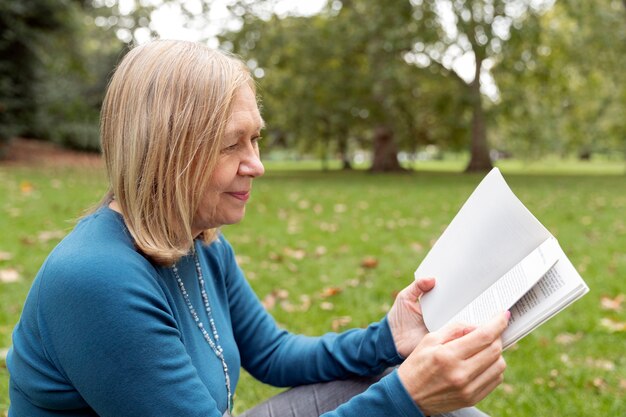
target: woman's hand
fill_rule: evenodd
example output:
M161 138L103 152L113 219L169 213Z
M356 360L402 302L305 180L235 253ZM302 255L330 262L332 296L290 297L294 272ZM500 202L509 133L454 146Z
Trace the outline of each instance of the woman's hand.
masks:
M414 350L423 338L428 332L424 324L421 307L418 301L420 296L434 287L435 283L435 278L423 278L415 281L400 292L388 314L388 321L396 348L398 352L402 357L407 358Z
M474 405L486 396L502 382L506 364L502 356L501 334L506 328L510 314L506 312L499 315L484 325L476 328L455 324L446 326L438 331L427 334L416 349L398 369L398 374L406 389L425 415L433 415Z

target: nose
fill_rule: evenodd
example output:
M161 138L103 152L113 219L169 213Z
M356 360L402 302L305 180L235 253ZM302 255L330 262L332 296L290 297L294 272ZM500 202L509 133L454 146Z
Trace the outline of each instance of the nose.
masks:
M256 177L262 176L264 173L264 167L260 159L260 156L258 150L253 150L247 153L246 157L240 162L239 169L239 175L245 176Z

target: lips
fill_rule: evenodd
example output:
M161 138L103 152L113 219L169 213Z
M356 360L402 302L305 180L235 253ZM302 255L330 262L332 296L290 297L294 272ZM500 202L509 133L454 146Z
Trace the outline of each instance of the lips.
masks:
M237 192L232 192L226 193L233 197L241 201L247 201L250 197L250 192L248 191L241 191Z

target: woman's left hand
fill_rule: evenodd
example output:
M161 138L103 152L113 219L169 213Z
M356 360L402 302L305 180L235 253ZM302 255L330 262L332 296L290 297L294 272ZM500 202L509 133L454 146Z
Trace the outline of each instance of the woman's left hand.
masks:
M422 278L415 281L401 291L398 295L388 314L388 321L396 348L400 355L405 358L409 356L422 339L428 332L423 320L421 307L418 301L420 296L424 293L432 289L435 285L435 278Z

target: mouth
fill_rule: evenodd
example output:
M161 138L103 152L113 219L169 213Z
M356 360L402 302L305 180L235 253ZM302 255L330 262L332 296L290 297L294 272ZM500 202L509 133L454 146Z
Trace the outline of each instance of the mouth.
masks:
M248 191L241 191L237 192L228 192L227 194L241 201L246 202L250 197L250 192Z

